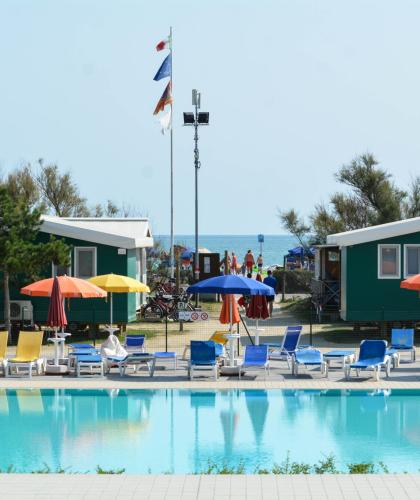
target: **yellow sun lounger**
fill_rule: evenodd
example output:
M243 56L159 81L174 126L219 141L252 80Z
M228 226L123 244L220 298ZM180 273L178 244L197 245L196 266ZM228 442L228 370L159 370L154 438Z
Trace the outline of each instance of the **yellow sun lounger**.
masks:
M16 353L15 357L7 360L5 366L5 372L6 378L12 374L12 369L15 369L16 375L20 374L18 369L22 368L26 369L30 378L32 377L32 371L34 367L38 375L42 373L44 366L44 360L40 357L43 335L43 331L31 332L20 331L19 335Z

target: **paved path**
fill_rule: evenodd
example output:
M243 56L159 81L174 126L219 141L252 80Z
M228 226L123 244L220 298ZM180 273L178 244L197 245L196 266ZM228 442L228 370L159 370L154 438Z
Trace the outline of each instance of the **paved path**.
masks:
M69 500L73 499L116 500L240 500L291 500L304 499L319 500L323 499L336 500L374 500L379 499L418 500L420 496L420 474L358 475L296 475L292 476L280 475L209 475L146 475L71 475L49 474L41 475L19 474L0 474L1 498L25 500Z

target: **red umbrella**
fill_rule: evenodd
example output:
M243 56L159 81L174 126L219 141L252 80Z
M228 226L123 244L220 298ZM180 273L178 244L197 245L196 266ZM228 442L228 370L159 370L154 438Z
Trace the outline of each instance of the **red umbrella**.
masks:
M48 312L47 325L53 327L57 330L58 328L62 328L67 325L67 320L65 312L63 298L60 287L59 282L57 277L55 277L54 280L50 298L50 300Z
M258 324L258 319L266 319L269 317L269 313L267 305L267 300L265 296L261 295L252 295L249 306L247 310L246 315L248 318L256 320L256 344L259 345ZM257 274L256 280L262 282L260 274Z

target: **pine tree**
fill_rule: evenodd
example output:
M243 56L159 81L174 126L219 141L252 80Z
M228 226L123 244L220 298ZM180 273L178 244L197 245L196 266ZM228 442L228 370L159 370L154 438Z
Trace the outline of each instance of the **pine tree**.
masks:
M25 198L13 199L5 186L0 184L0 272L3 278L4 298L4 317L6 329L10 332L10 281L20 276L24 276L28 278L36 278L44 267L51 262L61 265L68 265L69 248L63 241L52 238L44 244L37 241L37 237L41 222L39 209L31 209Z

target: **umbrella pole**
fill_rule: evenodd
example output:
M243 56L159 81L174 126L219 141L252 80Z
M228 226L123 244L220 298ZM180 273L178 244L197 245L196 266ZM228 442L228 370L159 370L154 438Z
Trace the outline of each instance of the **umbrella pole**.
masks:
M256 319L256 326L255 341L255 345L259 346L259 328L258 319Z
M114 293L110 292L110 325L112 328L113 320L113 294Z
M233 295L226 295L229 299L230 305L229 304L230 310L230 335L232 335L233 331ZM234 366L235 353L234 352L234 341L232 337L230 337L230 366Z

